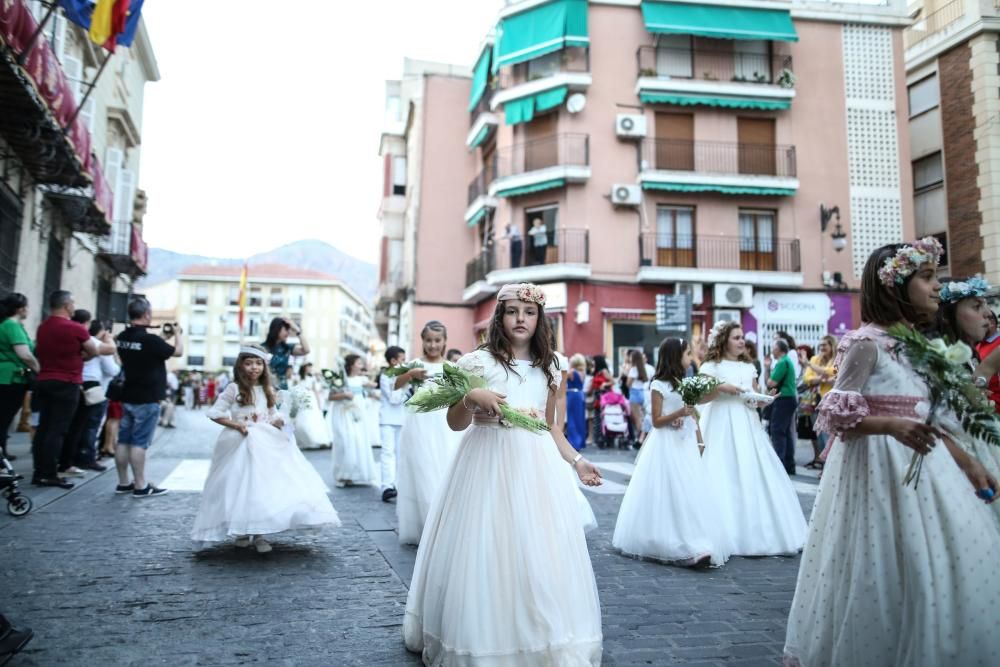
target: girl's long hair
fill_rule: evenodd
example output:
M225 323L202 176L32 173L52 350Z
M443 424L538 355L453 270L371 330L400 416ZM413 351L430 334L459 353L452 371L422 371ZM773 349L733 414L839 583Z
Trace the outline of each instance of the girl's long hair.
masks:
M642 352L638 350L632 350L629 355L629 359L632 366L637 369L638 376L638 380L644 383L650 380L649 379L646 370L645 358Z
M271 320L268 333L264 343L264 348L269 351L273 351L278 342L279 336L282 330L286 329L290 330L290 328L285 320L279 317L276 317Z
M687 373L682 364L683 353L688 349L688 342L682 339L669 337L664 339L659 348L655 379L661 381L668 382L676 389Z
M237 403L242 406L251 406L255 404L254 385L243 373L242 366L243 361L248 358L260 358L247 353L240 353L237 358L234 367L234 381L238 386ZM261 387L266 397L268 408L273 408L276 403L276 395L272 383L269 364L263 360L263 371L256 384ZM250 345L262 352L266 351L260 345Z
M731 321L723 325L719 333L712 341L707 350L704 361L708 361L721 362L725 357L725 353L729 338L733 330L742 328L741 324L736 321ZM737 359L742 362L753 363L748 352L744 349L744 353Z
M891 287L884 286L878 274L885 261L893 257L899 249L910 244L887 244L873 251L866 262L861 279L861 322L884 326L888 326L904 320L913 324L928 325L927 319L920 315L909 301L907 292L909 283L916 276L917 270L905 278L902 284L895 284Z
M544 307L536 304L538 311L538 319L536 328L530 342L530 350L532 358L532 367L540 367L545 375L549 386L553 386L556 381L551 369L556 359L551 342L552 338L551 326L544 312ZM509 372L517 373L513 367L513 355L512 344L503 327L504 302L497 302L494 314L489 327L486 342L480 347L490 353Z
M301 365L299 369L299 375L301 380L305 380L308 374L310 374L309 370L312 366L312 363L306 362Z

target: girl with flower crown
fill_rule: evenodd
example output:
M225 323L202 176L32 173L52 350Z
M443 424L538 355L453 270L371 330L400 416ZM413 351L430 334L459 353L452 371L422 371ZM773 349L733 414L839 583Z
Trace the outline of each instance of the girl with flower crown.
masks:
M910 326L927 325L938 310L940 284L935 274L942 247L931 237L914 243L885 245L870 256L862 274L861 301L863 327L842 337L836 362L838 373L834 387L819 404L817 428L840 436L827 461L814 506L788 623L784 664L808 667L828 665L920 666L994 664L996 657L994 603L1000 596L1000 581L995 568L996 553L1000 553L1000 529L977 491L997 485L980 463L926 421L930 405L929 388L901 354L886 328L899 323ZM903 480L914 451L925 456L918 486L904 486Z
M268 366L269 355L262 346L252 345L242 347L234 365L234 379L219 396L207 416L224 427L218 438L192 532L192 539L199 542L213 542L233 538L238 547L252 546L261 554L272 550L265 536L292 529L341 525L327 495L327 488L313 467L300 452L289 427L285 427L285 416L276 409L276 396Z
M569 666L600 665L602 652L601 612L596 584L574 495L574 485L563 469L568 465L586 485L600 485L600 472L570 445L554 420L559 376L544 308L545 296L535 285L521 284L502 287L484 346L458 360L460 369L485 379L486 387L473 389L446 411L450 428L467 432L431 508L417 554L403 625L406 648L422 654L424 665L560 665ZM502 403L521 412L540 415L552 429L538 433L506 425L499 419Z

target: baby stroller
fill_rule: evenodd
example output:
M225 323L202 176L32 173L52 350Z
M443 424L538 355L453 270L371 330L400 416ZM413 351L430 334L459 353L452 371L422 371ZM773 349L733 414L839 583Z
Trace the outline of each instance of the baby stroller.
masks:
M15 473L9 461L4 457L0 457L0 490L7 501L7 510L11 515L19 517L25 515L31 511L33 504L30 498L21 494L18 488L18 481L23 480L23 476Z
M615 391L610 391L600 396L601 432L601 438L598 444L599 448L616 447L623 449L629 448L629 423L630 407L628 402L623 395Z

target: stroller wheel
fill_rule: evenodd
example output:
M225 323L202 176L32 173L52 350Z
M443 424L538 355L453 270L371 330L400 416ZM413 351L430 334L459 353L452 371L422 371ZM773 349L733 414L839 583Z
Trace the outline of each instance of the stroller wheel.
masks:
M29 497L21 495L17 495L8 499L7 507L8 513L14 516L23 516L29 513L33 506L33 502Z

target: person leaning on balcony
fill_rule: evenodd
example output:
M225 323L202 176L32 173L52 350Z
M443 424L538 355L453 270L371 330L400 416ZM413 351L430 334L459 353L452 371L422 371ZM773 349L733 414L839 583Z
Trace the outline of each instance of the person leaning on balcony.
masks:
M0 383L0 454L12 461L15 457L7 453L7 440L10 423L24 404L24 398L29 386L30 374L39 372L39 364L33 353L34 346L22 324L28 313L28 302L26 297L19 293L10 293L0 303Z
M510 251L510 268L518 268L521 266L523 254L523 239L520 231L515 224L508 223L506 226L506 233L504 238L508 240Z
M271 355L270 368L272 376L279 384L278 388L282 390L288 390L287 373L291 357L308 355L310 348L300 328L287 318L276 317L271 320L268 334L263 346ZM297 336L299 340L297 345L288 344L287 340L290 335Z
M528 233L531 238L533 264L538 265L546 263L546 255L548 243L548 230L541 218L536 218L532 220L532 226Z

